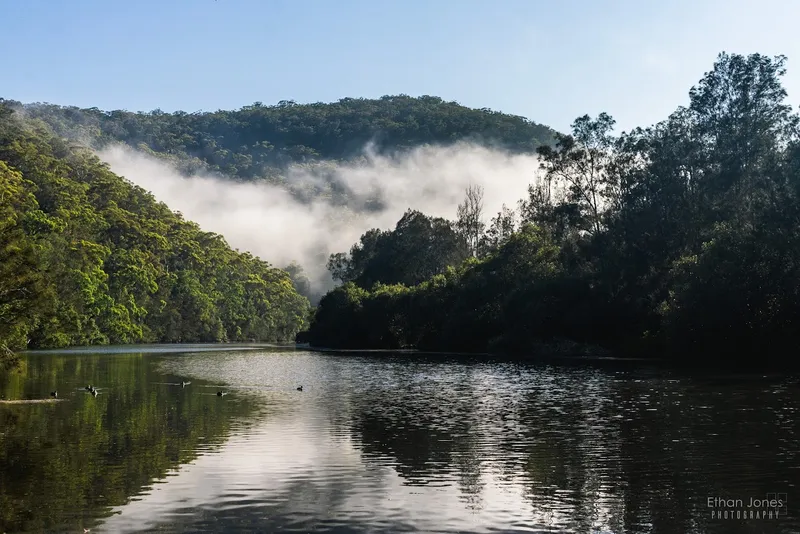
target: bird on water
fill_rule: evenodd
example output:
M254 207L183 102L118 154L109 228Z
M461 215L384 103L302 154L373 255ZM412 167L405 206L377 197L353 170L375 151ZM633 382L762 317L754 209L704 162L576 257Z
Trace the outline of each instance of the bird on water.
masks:
M58 397L58 393L57 391L53 391L50 393L51 397L56 398Z
M301 385L295 389L297 389L297 391L301 391L302 393L303 389L303 386Z
M217 392L217 396L223 396L227 394L227 392L219 391Z

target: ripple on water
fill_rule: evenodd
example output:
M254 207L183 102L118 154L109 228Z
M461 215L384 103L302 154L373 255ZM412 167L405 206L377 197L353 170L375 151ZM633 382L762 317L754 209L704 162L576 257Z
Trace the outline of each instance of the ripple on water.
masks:
M75 355L40 360L35 382L13 386L48 392L57 385L45 381L60 369L68 369L75 384L102 383L109 387L102 404L84 396L53 405L1 407L0 453L35 472L39 481L60 472L96 504L79 513L53 505L51 531L72 530L79 523L92 525L92 532L184 531L189 532L657 532L799 532L797 519L768 523L725 523L709 518L706 497L724 495L759 498L769 492L792 492L800 480L799 399L796 377L692 378L662 371L651 373L506 363L476 363L389 356L350 357L253 348L230 351L94 356L77 369ZM56 483L40 486L40 498L57 502ZM4 463L0 474L33 481ZM53 442L58 456L35 444ZM169 385L191 380L184 389ZM230 393L216 398L217 387Z

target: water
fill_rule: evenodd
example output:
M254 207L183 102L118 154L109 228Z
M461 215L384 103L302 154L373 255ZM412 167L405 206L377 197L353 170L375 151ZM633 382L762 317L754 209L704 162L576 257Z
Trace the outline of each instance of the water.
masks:
M263 347L150 347L26 354L20 374L0 376L0 392L6 400L45 399L58 388L59 402L31 404L0 403L0 532L171 532L743 532L800 532L800 419L800 382L796 377L709 375L691 377L670 371L548 366L499 361L487 362L388 355L348 356ZM777 518L744 519L712 517L707 498L761 499L772 493L785 493L788 503ZM100 388L95 398L82 389L90 383Z

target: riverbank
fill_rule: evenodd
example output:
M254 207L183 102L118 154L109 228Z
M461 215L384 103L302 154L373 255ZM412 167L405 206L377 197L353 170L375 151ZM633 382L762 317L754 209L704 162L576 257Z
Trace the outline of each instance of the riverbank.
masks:
M526 353L446 351L438 351L409 348L403 349L357 349L335 348L313 346L309 343L296 343L296 348L315 352L348 355L398 355L431 358L451 358L467 360L514 361L535 361L545 363L556 363L565 365L574 364L596 364L644 366L674 364L665 358L620 356L602 348L566 341L559 341L552 343L542 343Z
M435 359L455 359L465 361L501 361L534 362L561 365L586 365L610 367L639 368L668 368L688 374L713 372L732 373L789 373L794 374L800 372L800 362L783 361L779 366L765 358L755 357L745 362L724 351L704 354L702 358L687 353L670 355L651 353L644 351L639 352L640 356L632 350L616 352L590 345L564 340L548 343L542 342L533 346L527 351L488 351L480 352L458 351L440 351L409 348L403 349L362 349L319 347L308 343L295 343L296 348L316 352L354 356L358 355L365 356L396 355Z
M0 370L9 370L18 367L20 361L18 356L12 351L3 343L0 343Z
M119 345L100 345L78 346L50 349L36 349L21 351L17 354L62 354L77 353L88 354L92 353L115 354L146 353L167 353L200 352L212 351L217 352L243 350L255 350L272 347L293 347L295 343L288 342L284 343L274 342L252 342L248 343L230 342L212 342L208 343L163 343Z

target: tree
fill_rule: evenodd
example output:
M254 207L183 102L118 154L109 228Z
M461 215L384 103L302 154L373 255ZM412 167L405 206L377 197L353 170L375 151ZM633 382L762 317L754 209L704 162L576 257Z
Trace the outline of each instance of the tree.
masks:
M482 219L483 215L483 204L484 190L482 186L476 185L471 185L466 190L463 202L458 205L456 227L467 243L469 254L474 257L478 257L480 250L480 244L485 228L485 224Z
M361 277L377 253L379 249L386 241L388 232L377 229L371 229L361 236L360 240L351 247L350 253L337 253L331 254L327 263L327 267L331 274L333 279L345 283L357 280Z
M22 179L21 174L10 169L4 162L0 160L0 363L11 360L7 358L10 348L26 348L28 333L32 330L35 316L42 304L43 288L41 281L40 266L37 260L35 243L26 236L25 225L40 214L35 198L29 189L33 184Z
M561 183L555 183L554 176L548 173L541 177L535 182L528 186L528 197L520 200L518 204L521 224L529 223L548 231L553 238L560 243L565 241L569 237L577 237L582 226L582 215L579 205L567 199Z
M290 100L267 106L258 102L237 110L190 113L180 111L173 113L135 113L119 110L107 112L94 108L84 109L43 104L22 105L18 102L4 101L16 109L24 108L26 116L45 121L58 135L72 139L87 140L96 147L117 141L169 161L187 173L199 171L225 173L232 178L246 180L266 180L285 173L288 164L324 160L350 160L362 153L365 146L372 144L377 153L393 153L425 144L448 144L460 141L481 142L491 146L501 146L515 153L532 153L539 145L553 143L554 130L523 118L483 109L472 109L431 96L388 95L378 99L346 98L330 103L298 104Z
M293 262L282 269L288 273L297 292L307 298L310 298L311 292L311 284L301 265L296 262Z
M639 356L664 355L701 364L721 361L750 365L797 365L793 350L800 341L800 126L798 116L787 103L780 77L785 73L785 57L722 55L690 94L690 103L652 127L612 136L613 120L607 114L579 117L570 136L557 136L557 146L540 148L544 174L520 204L521 227L516 228L510 210L505 209L492 219L481 245L486 254L398 293L368 291L360 301L380 332L393 331L387 325L403 325L403 336L369 338L368 345L409 339L417 347L440 350L496 350L536 354L547 344L566 339L597 351L601 347ZM471 227L467 200L461 207L459 233L464 239ZM414 258L411 250L403 250L403 258Z
M254 340L287 340L306 324L308 300L297 293L288 274L248 254L232 250L219 235L207 233L158 202L150 194L115 175L93 155L54 136L42 123L12 116L0 104L0 342L15 348L44 348L107 343Z
M580 208L579 228L591 235L597 235L602 229L602 216L605 206L605 199L609 182L607 172L612 156L614 139L611 135L615 121L607 113L601 113L594 121L587 115L578 118L572 125L572 135L556 134L556 147L541 146L537 151L542 159L542 168L546 171L547 179L564 182L567 186L567 201Z
M428 217L416 210L408 210L398 222L394 230L388 232L375 229L366 232L352 248L349 255L341 253L331 255L327 265L333 277L344 282L354 281L360 287L370 289L375 283L415 285L445 271L448 266L459 265L468 255L466 243L450 222L441 218Z
M499 250L509 240L516 230L516 214L504 204L495 217L490 220L489 226L485 233L481 238L481 250L483 255L491 254Z
M704 76L700 83L690 91L690 111L694 124L696 149L702 158L704 171L697 176L698 201L706 206L706 223L714 223L733 216L746 218L752 223L754 214L766 203L770 203L775 181L781 174L777 172L778 154L797 136L798 118L785 101L787 94L779 79L786 73L784 56L769 57L757 54L747 56L722 53L714 64L714 68Z

